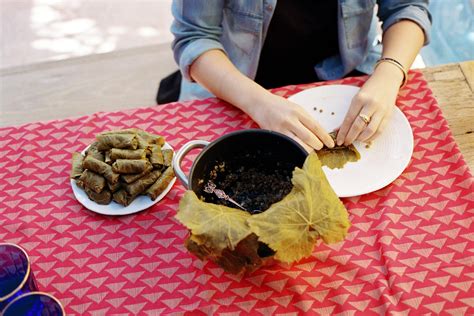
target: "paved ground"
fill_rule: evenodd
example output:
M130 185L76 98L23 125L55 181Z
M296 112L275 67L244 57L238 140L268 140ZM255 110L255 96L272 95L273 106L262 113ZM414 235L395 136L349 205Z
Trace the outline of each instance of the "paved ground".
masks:
M171 0L0 0L0 69L52 60L59 60L75 57L171 42L172 36L169 30L172 19L170 10Z

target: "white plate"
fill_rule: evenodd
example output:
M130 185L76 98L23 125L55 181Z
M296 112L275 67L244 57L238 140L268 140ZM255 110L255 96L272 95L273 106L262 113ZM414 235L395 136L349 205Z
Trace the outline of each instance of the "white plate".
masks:
M139 195L131 204L126 207L113 201L107 205L102 205L90 200L84 190L83 190L76 185L75 181L71 179L71 184L73 192L76 198L83 206L92 211L100 214L107 215L126 215L136 213L148 208L155 204L165 197L172 187L176 180L175 176L167 187L155 200L151 200L150 196L143 195ZM163 149L173 149L168 143L164 143ZM81 154L85 154L86 148Z
M341 169L333 169L323 166L323 170L331 186L339 197L347 197L356 196L372 192L382 188L394 181L406 168L412 155L414 143L412 131L406 116L395 106L389 122L381 135L373 141L368 149L363 142L353 142L362 157L356 162L349 162ZM359 91L358 87L346 85L326 85L305 90L290 97L288 99L300 105L309 113L329 132L339 128L348 110L354 95Z

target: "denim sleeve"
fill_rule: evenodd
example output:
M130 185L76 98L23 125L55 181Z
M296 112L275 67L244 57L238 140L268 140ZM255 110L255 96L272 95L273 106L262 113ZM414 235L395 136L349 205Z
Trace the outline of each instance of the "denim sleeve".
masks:
M430 42L431 21L432 21L431 15L428 9L429 0L379 0L378 2L379 6L378 15L381 21L383 22L382 27L384 31L397 22L404 19L413 21L419 25L423 31L425 36L424 46Z
M222 30L222 20L224 0L208 0L204 1L186 0L174 0L172 4L172 12L174 19L171 27L171 31L174 36L172 47L175 61L177 62L184 78L192 82L189 72L190 67L194 60L206 51L214 49L218 49L225 51L220 41Z

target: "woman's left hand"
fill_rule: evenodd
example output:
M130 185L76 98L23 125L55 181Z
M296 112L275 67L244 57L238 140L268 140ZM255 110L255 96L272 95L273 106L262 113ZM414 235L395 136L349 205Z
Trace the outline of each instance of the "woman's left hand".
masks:
M388 122L394 108L396 99L403 76L402 72L391 64L385 63L381 63L352 100L349 110L341 126L337 135L337 145L348 145L357 140L368 142L376 138L384 129Z

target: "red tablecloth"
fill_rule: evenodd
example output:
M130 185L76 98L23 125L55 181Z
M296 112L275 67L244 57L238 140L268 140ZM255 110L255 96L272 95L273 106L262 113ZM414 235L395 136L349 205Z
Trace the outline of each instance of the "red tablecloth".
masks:
M214 264L201 262L187 252L182 243L188 231L173 218L184 189L178 182L166 198L152 208L137 214L121 217L105 217L87 211L74 198L68 179L71 153L82 149L94 139L94 135L104 130L136 127L163 134L176 150L189 139L212 140L227 132L254 126L247 116L223 102L213 99L149 107L0 129L0 240L21 244L32 257L32 267L41 290L51 293L60 299L70 315L180 314L197 311L227 315L263 314L368 315L374 314L411 315L431 314L474 315L474 236L473 232L474 202L473 180L437 104L420 73L411 72L409 84L400 92L398 104L409 120L414 132L415 142L414 154L407 169L394 183L374 193L343 200L351 216L352 225L348 238L343 242L329 246L322 244L316 247L311 257L290 266L276 265L256 272L250 276L238 277L226 273ZM318 84L308 84L277 89L276 93L287 96ZM331 83L361 85L366 78L349 78Z

